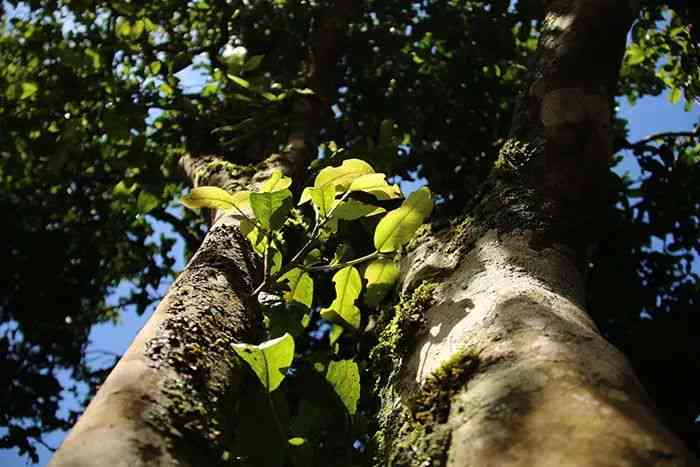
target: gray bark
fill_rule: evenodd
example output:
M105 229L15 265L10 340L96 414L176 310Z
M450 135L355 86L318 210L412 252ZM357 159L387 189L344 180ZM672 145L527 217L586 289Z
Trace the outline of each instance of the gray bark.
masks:
M390 331L405 329L400 339L385 330L379 341L395 361L380 369L380 404L377 465L524 466L671 466L699 465L681 442L661 425L654 408L623 355L603 339L585 310L583 271L587 247L595 240L597 215L606 200L605 183L611 152L611 107L627 32L636 13L636 2L605 0L557 0L546 2L546 19L527 87L523 90L510 133L491 176L462 224L422 242L403 262L403 303ZM419 333L405 336L412 325Z

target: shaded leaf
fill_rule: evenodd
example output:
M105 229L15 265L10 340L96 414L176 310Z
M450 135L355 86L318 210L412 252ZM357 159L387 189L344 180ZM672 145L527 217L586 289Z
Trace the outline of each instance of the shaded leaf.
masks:
M391 289L399 276L399 269L397 265L393 260L384 258L378 258L369 263L364 273L364 277L367 281L367 289L365 293L365 301L367 305L373 307L377 306Z
M259 345L245 344L233 344L234 351L251 367L265 389L269 392L274 391L282 382L286 374L286 369L290 367L294 357L294 338L288 333L278 338L269 340Z
M350 192L359 191L370 193L380 200L399 198L401 197L401 191L397 185L389 185L385 179L385 174L381 173L373 173L360 176L351 182L349 189Z
M360 397L360 377L357 363L352 360L342 360L340 361L332 361L329 363L326 375L327 380L332 386L350 415L356 414L357 404Z
M307 308L311 308L313 297L313 280L309 274L301 269L295 268L282 275L278 280L278 282L288 282L289 290L283 293L284 300L288 303L296 302L302 304Z
M277 229L284 223L285 217L291 207L291 192L286 189L280 191L260 193L250 193L250 200L251 206L257 220L264 229L268 231Z
M333 277L333 281L335 285L336 297L333 301L330 306L321 310L321 317L337 324L344 324L350 326L355 329L359 328L360 322L360 310L354 303L359 296L362 286L360 275L356 268L352 266L348 266L338 271Z

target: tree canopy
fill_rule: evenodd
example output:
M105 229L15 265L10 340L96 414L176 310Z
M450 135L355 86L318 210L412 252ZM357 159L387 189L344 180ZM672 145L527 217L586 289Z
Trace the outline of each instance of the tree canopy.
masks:
M177 163L186 154L216 154L233 163L236 170L254 173L260 160L285 149L303 114L304 125L314 120L309 140L318 153L305 178L326 166L359 157L398 180L426 180L437 197L432 229L455 222L479 191L507 137L517 97L534 53L542 24L542 7L537 0L429 0L413 2L276 1L58 1L3 2L0 29L0 206L6 218L0 233L2 265L0 285L0 362L3 372L0 448L16 448L32 458L44 432L71 427L75 414L65 417L57 412L64 388L59 373L69 371L75 383L99 384L106 371L87 365L85 352L91 327L130 312L143 313L158 297L157 290L174 276L174 236L157 233L153 221L170 223L191 254L201 241L204 221L178 205L187 183ZM700 388L694 376L700 371L699 279L693 266L700 251L700 126L629 142L626 120L615 120L615 164L631 154L641 170L635 178L612 173L599 184L608 206L596 227L606 233L599 244L591 245L588 259L588 306L604 335L627 354L669 426L696 451L700 450ZM631 100L667 92L671 101L690 108L700 96L700 11L692 0L646 1L634 26L622 66L617 96ZM114 307L105 298L124 282L132 291ZM345 240L351 249L362 252L367 239L348 231ZM191 86L186 75L198 73L203 84ZM328 276L323 287L330 302L333 286ZM207 175L232 168L209 165Z

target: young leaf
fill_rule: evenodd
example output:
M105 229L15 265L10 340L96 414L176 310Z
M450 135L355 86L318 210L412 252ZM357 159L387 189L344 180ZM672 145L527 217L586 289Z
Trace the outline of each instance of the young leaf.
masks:
M325 218L331 210L335 200L335 186L332 184L328 184L319 188L309 188L309 194L317 210L320 217Z
M360 378L358 366L353 360L343 360L339 361L330 361L326 375L326 379L332 386L350 415L356 414L357 404L360 397Z
M369 263L364 273L364 277L367 281L367 287L365 295L365 301L368 306L376 307L386 295L398 278L399 276L399 269L396 263L390 259L382 258L378 258Z
M234 75L230 74L227 74L228 78L230 79L240 86L247 89L250 88L250 82L244 79Z
M290 290L283 293L284 300L288 303L297 302L303 305L307 308L311 308L313 297L313 280L309 274L298 268L293 268L278 279L278 282L287 281Z
M336 297L329 307L321 310L321 315L323 318L336 323L348 325L358 330L360 323L360 310L354 303L359 296L362 286L360 275L356 268L352 266L347 266L336 273L332 279L335 285Z
M366 204L355 200L349 199L340 203L334 208L333 217L343 220L355 220L363 217L367 217L382 213L386 211L384 208Z
M349 189L349 191L361 191L369 193L375 196L377 199L382 200L397 198L401 198L401 191L397 185L389 185L385 179L385 174L379 173L373 173L360 176L351 182Z
M374 239L374 245L379 252L383 253L396 251L402 245L408 242L415 232L429 215L432 210L433 205L432 198L430 191L427 187L422 187L410 195L402 204L399 208L391 211L383 218L379 222L375 230Z
M259 345L245 344L233 344L234 351L252 368L265 389L269 392L274 391L281 383L285 376L285 371L292 363L294 356L294 339L290 334L286 333L278 338L269 340Z
M322 187L328 184L332 184L336 186L336 190L340 192L346 191L352 182L357 178L363 175L374 173L374 169L367 163L359 159L347 159L338 167L327 167L321 170L315 179L314 186L318 188Z
M250 214L250 193L246 191L238 192L231 194L221 188L208 186L193 188L191 193L181 198L181 202L190 209L204 208L219 209L238 212L239 210L248 215Z
M291 178L284 176L280 170L275 170L272 174L269 179L262 184L260 188L260 192L274 192L286 189L290 187L292 183Z
M284 189L279 191L262 193L251 193L250 198L251 206L257 220L264 229L268 231L277 229L283 224L286 215L291 207L291 191Z
M243 236L247 238L251 244L254 250L258 255L263 256L268 243L267 238L260 230L255 223L246 219L243 219L240 224L240 230Z
M303 445L306 441L304 438L300 437L293 437L288 440L288 442L291 446L295 446L295 447Z

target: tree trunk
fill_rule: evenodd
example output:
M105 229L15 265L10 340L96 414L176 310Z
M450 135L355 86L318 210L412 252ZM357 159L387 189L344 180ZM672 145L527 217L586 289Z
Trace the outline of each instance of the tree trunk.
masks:
M584 272L588 247L595 239L597 214L606 201L605 181L611 154L611 107L627 32L637 10L633 3L609 0L549 0L536 61L518 106L510 134L489 179L461 224L427 238L406 257L402 266L403 298L392 321L383 331L373 357L379 372L378 465L531 466L595 466L698 465L696 461L677 438L662 427L648 398L623 355L605 340L585 311Z
M210 231L204 242L100 389L84 414L65 440L50 463L54 466L105 466L216 465L232 432L230 422L235 413L236 392L243 374L243 367L239 366L231 344L240 341L256 341L260 336L260 318L254 306L245 303L254 286L255 259L237 229L228 218L222 218Z
M258 343L263 336L262 315L250 295L261 280L258 261L240 232L235 218L212 212L212 226L203 243L100 389L49 464L54 467L105 466L210 466L227 463L236 430L236 406L246 399L240 392L247 367L239 362L231 345L236 342ZM315 136L328 113L333 77L329 72L336 62L341 35L356 5L352 0L342 0L324 15L314 37L315 45L308 60L307 83L316 95L298 101L289 130L286 149L280 154L273 154L254 166L238 165L214 155L185 155L180 162L193 186L216 186L232 191L254 189L277 169L298 180L315 152Z

